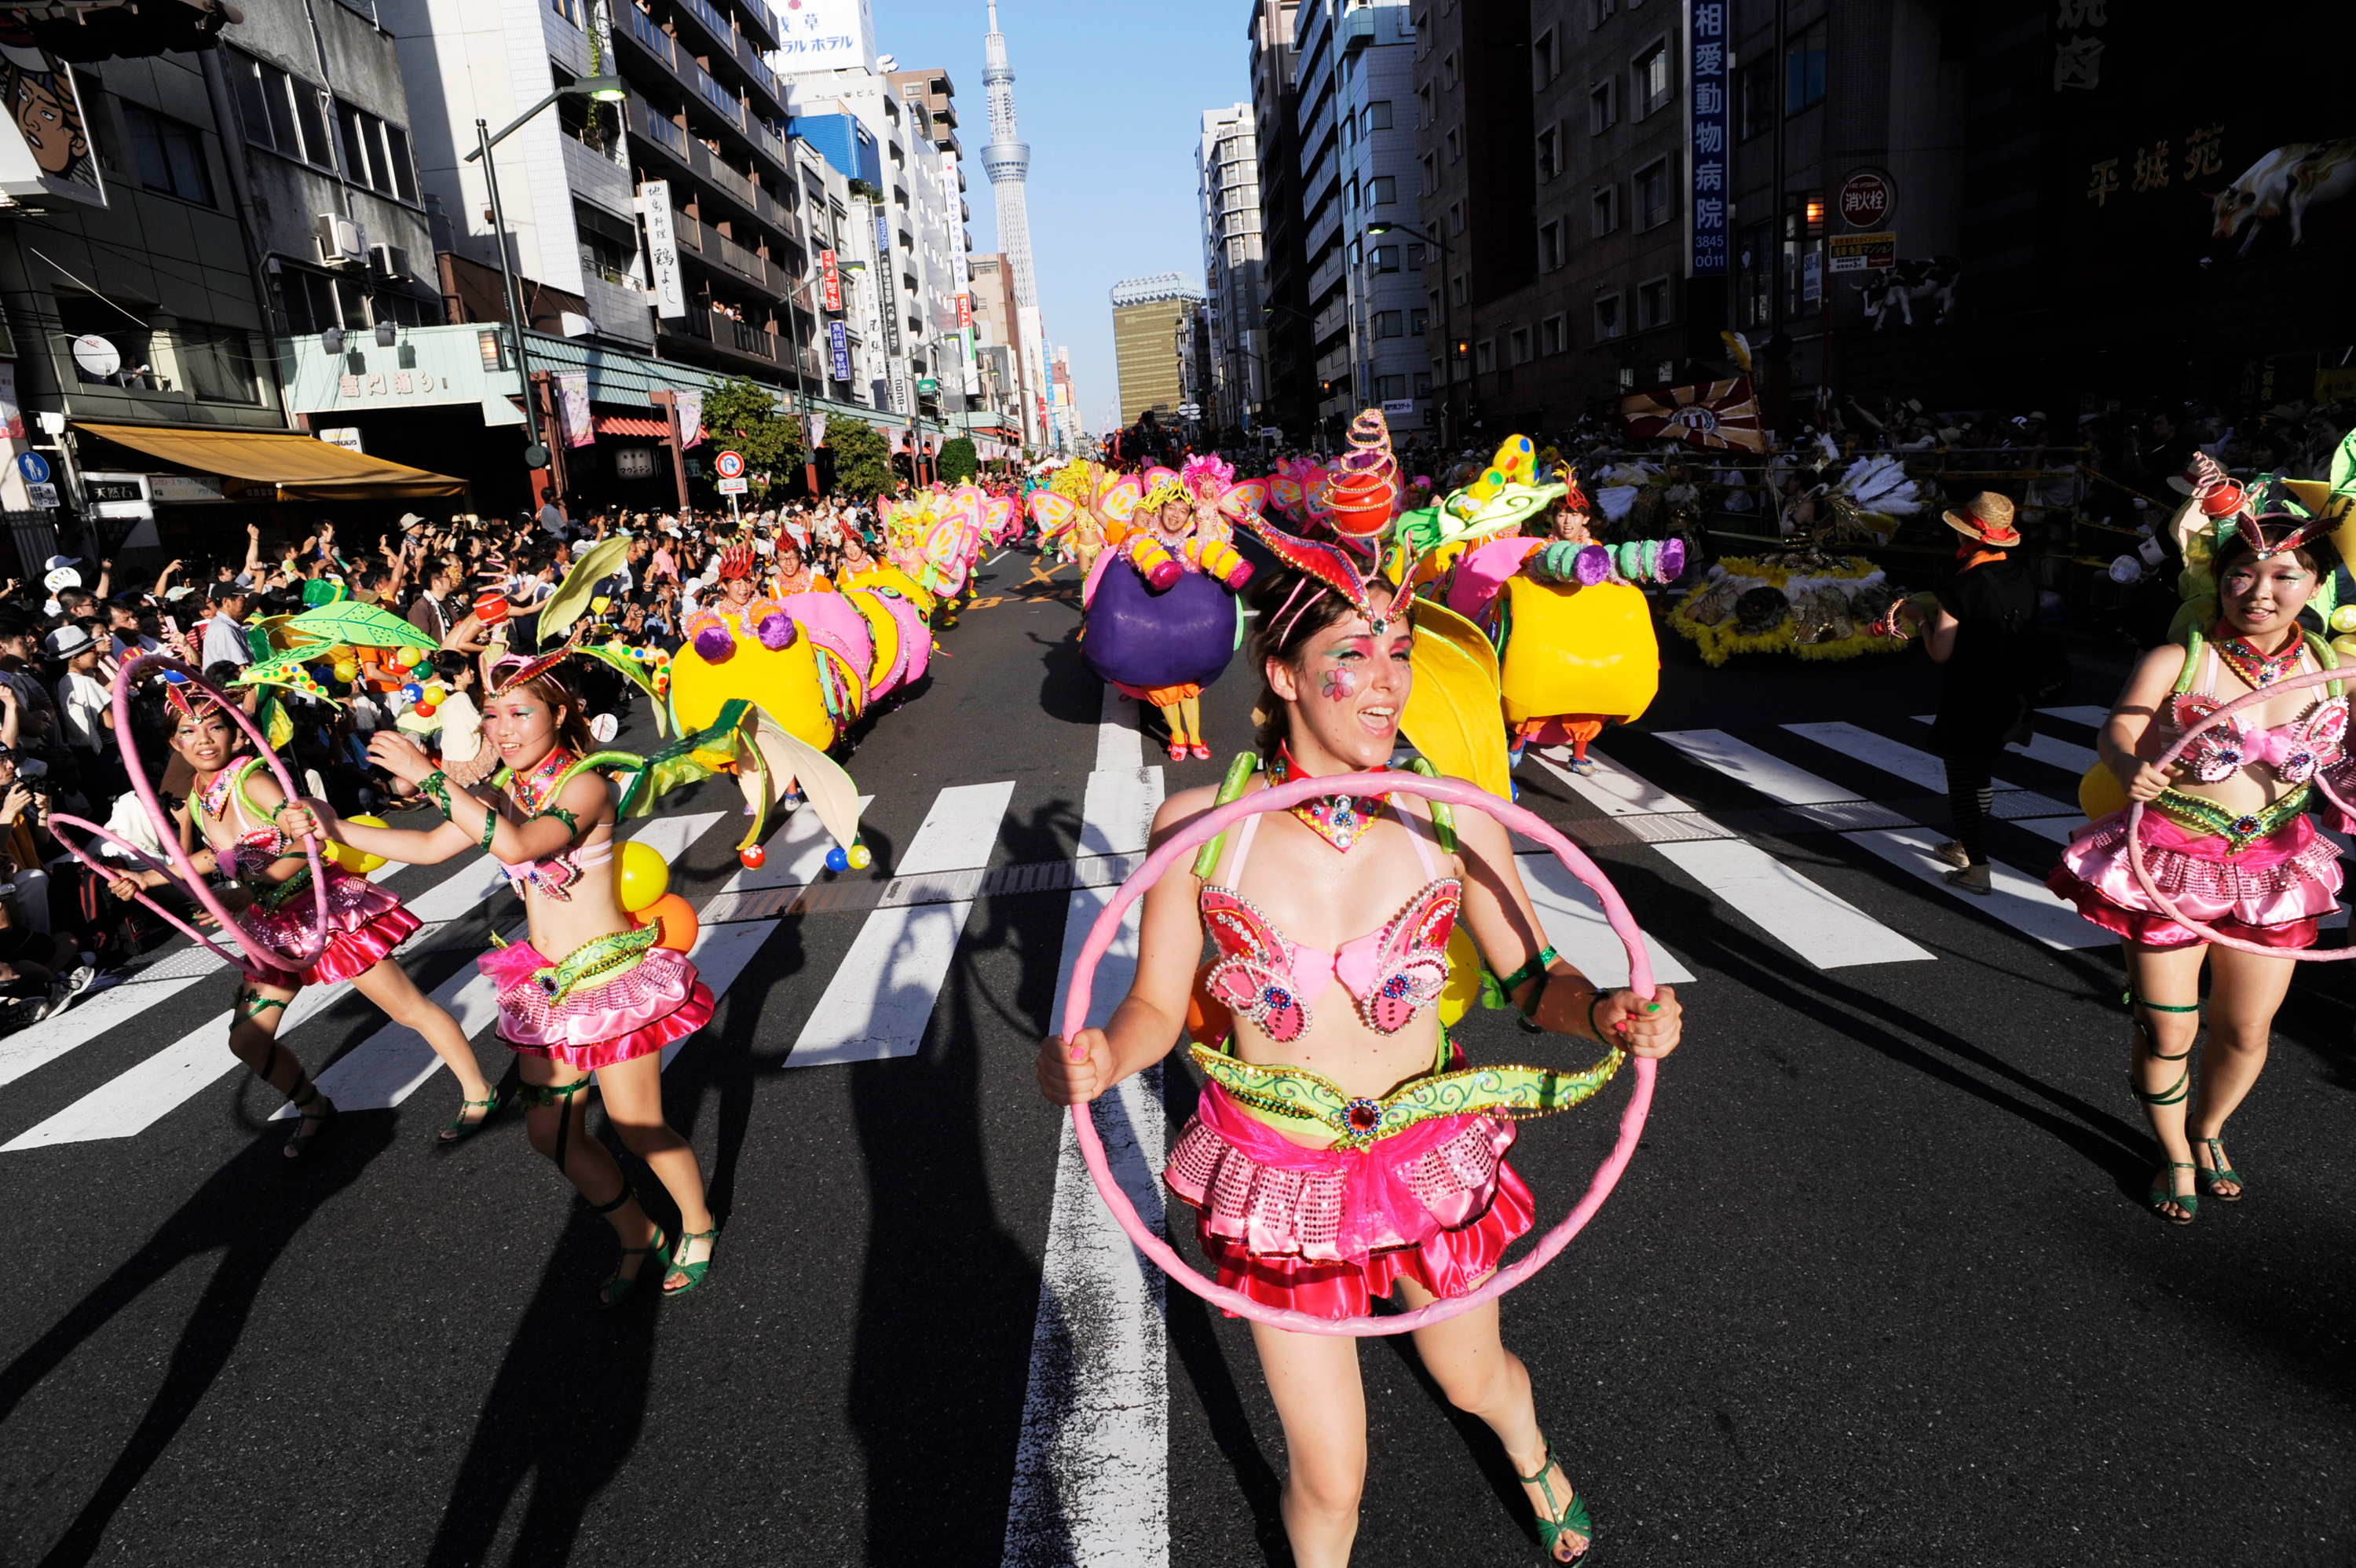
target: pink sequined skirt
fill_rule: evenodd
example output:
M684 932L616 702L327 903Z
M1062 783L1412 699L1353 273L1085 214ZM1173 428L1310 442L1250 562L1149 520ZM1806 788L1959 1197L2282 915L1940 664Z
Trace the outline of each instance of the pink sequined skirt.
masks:
M2336 848L2302 815L2234 855L2222 837L2195 835L2155 810L2143 816L2143 858L2152 880L2183 912L2225 934L2259 944L2287 949L2308 947L2317 939L2318 919L2335 911L2342 880ZM2047 883L2055 895L2072 901L2086 919L2139 945L2172 948L2202 940L2158 908L2137 882L2128 859L2126 812L2099 819L2076 832Z
M324 951L306 958L318 930L317 896L307 889L289 896L274 912L250 908L237 918L243 932L284 961L280 973L267 982L284 987L332 984L359 976L389 955L422 924L391 893L363 878L324 864L329 936Z
M1428 1120L1362 1149L1304 1148L1248 1114L1219 1084L1209 1083L1166 1164L1163 1178L1174 1194L1197 1210L1197 1236L1221 1283L1265 1304L1332 1317L1364 1315L1373 1298L1390 1296L1401 1277L1414 1280L1438 1297L1462 1295L1494 1272L1508 1244L1529 1230L1535 1212L1531 1191L1504 1159L1516 1131L1507 1118L1473 1115Z
M647 950L632 968L603 983L570 993L561 1003L552 1001L532 974L553 964L527 941L487 953L477 959L478 970L498 983L498 1036L513 1049L589 1071L652 1052L702 1028L714 1013L714 998L684 953L660 946Z

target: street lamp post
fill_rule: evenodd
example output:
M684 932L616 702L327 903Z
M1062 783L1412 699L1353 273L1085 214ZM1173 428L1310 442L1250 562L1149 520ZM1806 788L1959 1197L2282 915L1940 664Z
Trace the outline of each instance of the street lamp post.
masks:
M1451 443L1449 418L1453 398L1453 369L1457 356L1451 319L1449 278L1450 249L1444 240L1407 224L1391 221L1379 221L1367 225L1366 233L1375 238L1396 229L1436 247L1440 256L1444 378L1440 405L1441 420L1440 439L1443 448Z
M541 425L531 387L521 289L507 252L503 210L491 149L563 96L585 96L595 101L622 101L627 93L618 75L581 78L551 92L494 134L482 118L477 118L478 146L465 161L482 161L487 183L494 227L493 240L499 257L510 330L515 347L519 386L531 440L525 453L528 467L537 472L547 469L551 462L552 433Z

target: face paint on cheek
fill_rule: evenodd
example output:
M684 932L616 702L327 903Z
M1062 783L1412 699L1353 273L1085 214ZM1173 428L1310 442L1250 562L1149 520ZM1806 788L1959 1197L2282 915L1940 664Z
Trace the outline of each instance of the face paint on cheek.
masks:
M1327 669L1323 677L1323 696L1328 699L1337 701L1345 700L1355 695L1357 689L1357 680L1354 671L1338 667Z

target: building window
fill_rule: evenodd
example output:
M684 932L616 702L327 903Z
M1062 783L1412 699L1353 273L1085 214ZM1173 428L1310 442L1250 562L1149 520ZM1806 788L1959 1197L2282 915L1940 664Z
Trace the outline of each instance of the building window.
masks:
M1414 373L1412 384L1412 395L1420 398L1429 398L1432 389L1432 376L1427 372Z
M1636 325L1639 330L1654 328L1665 325L1671 320L1670 284L1666 276L1641 283L1636 290Z
M1614 79L1608 79L1590 91L1590 134L1599 134L1612 127L1616 123Z
M1632 74L1632 97L1634 101L1633 118L1642 119L1666 106L1670 94L1669 62L1665 44L1657 44L1635 59Z
M1407 388L1408 384L1407 377L1402 374L1377 376L1375 379L1376 397L1379 402L1404 400L1408 395Z
M1539 133L1537 139L1537 165L1540 179L1551 178L1561 171L1559 149L1559 136L1558 128L1550 127Z
M1613 16L1616 9L1615 0L1591 0L1590 27L1600 27Z
M1464 273L1459 272L1451 279L1451 304L1462 305L1466 303L1466 281Z
M1363 266L1363 241L1354 238L1349 243L1347 256L1347 263L1353 270Z
M1358 206L1358 182L1355 176L1344 182L1344 207L1345 211L1354 211Z
M1474 367L1476 375L1485 375L1493 372L1495 367L1495 345L1494 339L1483 339L1475 345L1475 355Z
M1430 315L1426 309L1417 308L1408 313L1408 331L1410 336L1420 336L1427 333Z
M1737 308L1739 324L1746 328L1769 325L1772 318L1772 261L1770 231L1766 225L1759 225L1743 231L1737 249Z
M1590 228L1591 237L1601 237L1614 232L1618 226L1618 205L1616 199L1616 186L1606 186L1596 191L1590 198L1591 223Z
M1436 154L1426 154L1421 161L1422 176L1419 194L1428 195L1436 193L1438 184Z
M1417 91L1419 106L1419 126L1428 126L1435 123L1436 115L1434 112L1432 88L1428 84Z
M1462 140L1460 131L1451 127L1445 134L1444 143L1449 162L1452 163L1462 160Z
M1367 132L1389 129L1393 127L1393 112L1390 101L1378 101L1368 103L1361 113L1361 127Z
M1451 203L1448 209L1448 224L1450 232L1462 234L1464 230L1463 211L1462 202Z
M1441 80L1442 86L1452 89L1457 85L1459 80L1457 53L1451 50L1442 58Z
M1820 20L1797 37L1788 40L1785 57L1785 114L1796 114L1825 101L1826 93L1826 24Z
M1635 373L1633 368L1622 368L1619 372L1619 387L1622 392L1633 390L1635 386Z
M1648 229L1667 222L1671 215L1671 184L1668 162L1665 157L1639 171L1635 177L1636 226L1641 229Z
M1543 88L1556 79L1561 69L1557 33L1550 27L1533 42L1533 56L1535 73L1535 87Z
M418 201L418 189L406 132L339 100L336 110L349 180L411 203Z
M1594 302L1595 332L1598 342L1615 339L1622 336L1624 328L1622 312L1622 299L1617 293L1597 296Z
M318 88L266 62L234 53L229 59L229 72L237 96L247 138L251 143L327 168L335 165Z
M1567 346L1566 319L1562 315L1547 318L1540 323L1538 337L1540 354L1551 355L1562 352Z
M1739 141L1747 142L1770 132L1774 127L1774 68L1772 59L1759 59L1740 67L1737 74L1737 116L1736 130Z
M1398 337L1404 336L1404 317L1401 310L1376 311L1373 317L1375 336L1378 338Z
M1531 330L1526 327L1518 327L1511 330L1508 336L1509 350L1511 363L1516 366L1526 363L1533 357Z
M55 294L59 334L68 340L90 335L102 337L117 350L121 366L112 378L94 378L76 366L75 374L82 379L113 379L120 385L131 385L131 379L150 368L148 362L153 329L117 306L101 297L59 290Z
M1409 243L1406 248L1406 268L1411 272L1420 272L1425 264L1426 247L1419 243Z
M206 206L213 206L214 199L200 133L191 127L126 101L120 105L140 179L148 188Z
M578 29L582 25L578 0L550 0L551 9Z
M1539 263L1541 272L1549 272L1561 269L1567 259L1562 224L1558 219L1540 226L1538 232Z
M352 330L369 326L364 296L359 288L348 283L341 286L325 273L294 266L283 266L277 276L278 303L291 336L303 336L338 326Z
M1371 253L1375 270L1379 272L1389 272L1399 271L1399 246L1376 246Z
M1396 177L1389 176L1376 176L1368 181L1367 203L1371 206L1393 205L1396 201Z
M241 329L183 322L175 331L176 348L181 372L189 389L204 400L251 404L261 401L254 361L248 335Z

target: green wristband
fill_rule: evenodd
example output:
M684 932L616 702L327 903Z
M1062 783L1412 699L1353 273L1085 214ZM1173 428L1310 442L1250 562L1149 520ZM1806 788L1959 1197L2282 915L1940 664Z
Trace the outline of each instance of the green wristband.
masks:
M486 818L481 836L480 847L487 852L495 838L499 818L496 808L486 805L484 808Z

